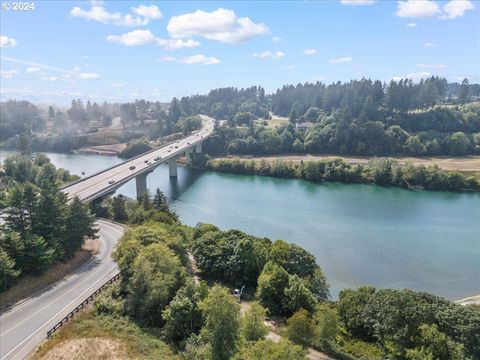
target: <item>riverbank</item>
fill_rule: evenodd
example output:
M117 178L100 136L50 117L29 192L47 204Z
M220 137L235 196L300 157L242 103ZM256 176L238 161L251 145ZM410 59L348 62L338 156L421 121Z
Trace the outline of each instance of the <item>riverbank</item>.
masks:
M480 305L480 295L475 295L477 296L473 296L465 298L455 301L455 303L462 305Z
M243 158L218 158L198 161L202 168L211 171L245 175L256 175L292 179L300 179L315 182L332 181L344 183L370 183L385 186L391 186L409 189L422 189L444 191L480 192L480 173L465 173L458 171L449 171L441 169L434 165L426 166L399 162L394 159L386 158L371 159L365 163L355 163L347 162L339 158L332 158L319 160L299 161L288 161L280 159L272 159L268 160L260 158L247 159Z
M87 154L111 156L116 156L126 148L127 144L128 143L117 143L119 144L102 145L83 147L76 150L76 153L81 154Z
M384 160L387 159L393 159L403 165L408 164L429 166L436 165L441 169L450 171L475 172L480 172L480 156L446 157L406 157L402 156L382 157L353 156L324 155L302 154L293 154L289 155L255 156L234 156L243 159L247 159L273 161L275 160L290 161L304 161L327 160L340 159L345 162L353 164L365 164L374 159ZM220 159L233 158L230 156L228 157L217 157L214 159Z

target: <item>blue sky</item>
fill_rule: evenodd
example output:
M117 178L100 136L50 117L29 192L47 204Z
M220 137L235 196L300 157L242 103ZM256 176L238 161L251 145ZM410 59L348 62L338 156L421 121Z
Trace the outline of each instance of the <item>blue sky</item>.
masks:
M384 81L404 77L418 79L432 74L446 77L450 81L458 81L465 76L472 82L480 82L480 2L463 0L445 1L418 0L412 1L334 0L328 1L207 1L156 1L93 1L34 1L35 10L13 11L13 2L9 1L10 9L1 9L1 99L18 98L39 102L67 103L74 97L99 101L128 101L140 98L168 101L173 97L207 92L216 87L263 85L269 93L285 84L320 80L327 83L367 77Z

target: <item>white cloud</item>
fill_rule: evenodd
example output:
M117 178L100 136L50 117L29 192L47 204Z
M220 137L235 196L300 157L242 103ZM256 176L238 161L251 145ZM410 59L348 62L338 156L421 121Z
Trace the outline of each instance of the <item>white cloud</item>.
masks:
M418 80L426 78L431 76L431 73L424 71L420 72L419 72L407 74L405 78L414 80Z
M31 67L26 67L28 68L24 71L27 73L35 73L41 70L40 69L40 68L36 66L29 66Z
M0 72L0 77L8 79L12 78L18 74L18 71L14 70L10 70L6 71L2 70Z
M107 36L107 41L120 43L126 46L137 46L142 45L153 44L161 46L169 50L173 50L183 48L192 48L200 45L200 42L190 39L186 40L180 39L162 39L157 37L149 30L136 30L120 35L111 35Z
M447 3L443 6L443 10L445 14L440 17L443 19L453 19L458 17L462 17L467 10L473 10L474 6L472 2L468 0L452 0Z
M274 42L278 42L282 41L282 38L275 36L276 37L272 37L272 41Z
M221 63L222 62L218 59L214 57L206 57L203 55L199 54L199 55L188 56L183 58L179 60L180 63L189 64L212 65Z
M251 54L255 57L262 58L272 58L279 59L285 57L285 53L281 51L271 52L273 51L264 51L260 52Z
M59 78L55 76L42 76L41 79L42 80L50 82L55 82L59 80Z
M317 50L313 49L307 49L302 52L306 55L314 55L318 53Z
M136 14L144 17L148 19L159 19L163 16L159 8L155 5L151 5L147 6L145 5L141 5L137 7L132 7L132 12Z
M82 80L96 80L100 79L100 76L96 73L92 73L82 72L84 73L79 73L79 78Z
M346 63L351 61L354 59L351 57L342 57L340 58L333 59L332 58L331 63L336 64Z
M0 47L14 47L17 45L17 41L15 39L7 37L7 36L0 35Z
M340 0L341 4L346 5L354 6L361 5L372 5L377 1L375 0Z
M222 63L220 62L222 61L215 57L207 57L201 54L197 54L197 55L188 56L181 58L177 58L169 56L163 57L159 59L159 60L167 62L176 62L184 64L195 65L212 65Z
M170 50L174 50L184 48L192 48L196 47L200 45L200 42L190 39L185 40L179 39L157 39L157 44L164 47L165 49Z
M425 46L423 47L432 48L437 46L435 43L427 42L423 45Z
M142 5L132 8L133 14L123 14L119 12L111 13L100 3L96 2L91 4L91 8L88 11L76 6L72 8L70 12L72 16L100 22L106 24L112 24L120 26L143 26L149 24L151 19L159 19L162 15L157 6L153 5L148 6Z
M429 0L407 0L405 1L399 1L397 5L397 9L396 14L398 17L415 18L424 18L435 17L440 11L438 4L433 1Z
M321 76L314 77L314 80L317 81L322 81L326 79L326 78L322 76Z
M187 13L182 15L174 16L170 19L167 28L168 31L173 38L186 38L196 36L200 36L210 40L214 40L225 43L238 43L250 40L257 36L264 34L268 32L268 27L262 23L255 23L247 17L237 17L234 11L226 9L220 8L211 12L199 10L193 13Z
M407 23L405 26L409 28L414 28L418 25L415 23Z
M86 55L82 56L83 61L84 60L88 60L86 59L90 58Z
M114 83L113 82L112 87L117 88L121 88L125 85L122 83Z
M152 34L150 30L136 30L120 35L111 35L107 36L107 41L112 42L117 42L127 46L134 46L150 44L154 44L157 42L157 38Z
M416 65L418 66L417 67L423 68L438 69L444 69L448 66L444 64L428 64L420 63Z

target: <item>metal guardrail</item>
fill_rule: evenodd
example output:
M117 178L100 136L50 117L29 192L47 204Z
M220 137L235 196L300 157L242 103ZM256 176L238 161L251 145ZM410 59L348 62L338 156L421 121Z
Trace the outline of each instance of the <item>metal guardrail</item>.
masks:
M59 322L49 330L47 332L47 338L49 338L60 328L64 325L71 319L73 318L76 313L85 308L86 304L87 305L106 287L119 279L122 274L118 273L110 279L94 292L83 301L74 309L68 314Z

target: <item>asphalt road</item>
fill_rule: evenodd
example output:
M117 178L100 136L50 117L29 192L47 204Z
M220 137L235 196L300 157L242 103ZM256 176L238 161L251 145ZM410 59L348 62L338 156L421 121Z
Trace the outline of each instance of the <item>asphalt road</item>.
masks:
M202 128L192 134L177 141L136 158L123 163L73 184L62 189L63 192L68 193L69 198L77 196L82 200L90 201L97 197L105 194L105 192L111 192L136 176L146 172L152 171L156 167L172 158L176 158L195 146L197 143L201 143L212 134L214 126L214 119L204 115L199 115L202 119ZM131 169L132 165L135 168Z
M13 359L22 359L32 352L40 342L46 338L46 332L57 323L86 298L112 277L119 272L117 265L112 259L111 254L117 242L121 237L124 231L122 227L110 222L98 220L100 248L98 254L74 274L61 281L45 291L35 295L4 313L0 317L0 360Z

